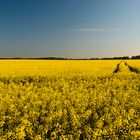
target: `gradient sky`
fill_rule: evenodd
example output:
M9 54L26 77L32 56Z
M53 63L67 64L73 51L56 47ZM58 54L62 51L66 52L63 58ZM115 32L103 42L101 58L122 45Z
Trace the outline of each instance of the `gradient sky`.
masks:
M127 55L131 56L140 54L140 0L0 0L0 57L41 57L50 56L82 58L97 57L102 57L123 56Z

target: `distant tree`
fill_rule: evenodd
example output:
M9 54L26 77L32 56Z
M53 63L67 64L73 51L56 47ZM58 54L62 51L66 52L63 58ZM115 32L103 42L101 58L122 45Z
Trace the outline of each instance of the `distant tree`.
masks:
M121 58L123 59L129 59L129 56L125 56L123 57Z
M140 59L140 55L136 55L138 56L132 56L132 59Z

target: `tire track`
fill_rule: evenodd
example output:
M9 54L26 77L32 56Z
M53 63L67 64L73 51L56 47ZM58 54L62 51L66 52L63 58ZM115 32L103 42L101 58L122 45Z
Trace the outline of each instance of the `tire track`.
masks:
M120 68L122 63L124 63L125 66L128 67L129 71L132 72L137 73L135 74L140 74L140 70L139 70L136 68L129 65L124 61L120 61L122 62L118 63L114 71L113 70L113 74L120 72L122 71L120 69L122 68Z
M136 68L129 65L125 62L125 64L129 69L131 72L134 72L138 74L140 73L140 71Z
M117 73L120 72L120 66L121 62L119 63L118 63L116 68L115 69L113 73Z

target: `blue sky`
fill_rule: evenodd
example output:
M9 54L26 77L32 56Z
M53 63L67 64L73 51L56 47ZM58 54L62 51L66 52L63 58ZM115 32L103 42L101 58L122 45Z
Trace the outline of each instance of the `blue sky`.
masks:
M0 57L43 57L47 56L70 57L79 58L100 57L104 57L121 56L128 55L130 56L140 54L140 0L0 0Z

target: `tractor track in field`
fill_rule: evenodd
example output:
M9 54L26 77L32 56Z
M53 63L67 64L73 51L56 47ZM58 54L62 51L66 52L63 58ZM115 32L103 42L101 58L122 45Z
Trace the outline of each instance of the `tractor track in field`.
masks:
M131 72L136 72L134 73L140 74L140 71L136 68L129 65L125 62L125 64L129 69Z
M120 65L122 63L120 63L118 64L117 65L117 66L114 71L113 73L118 73L120 70Z
M114 71L113 70L113 74L120 72L120 68L122 63L124 63L125 66L128 67L129 71L137 74L140 74L140 71L136 68L129 65L124 61L120 61L122 62L118 63Z
M120 66L121 62L117 64L117 66L113 72L114 74L120 72Z

